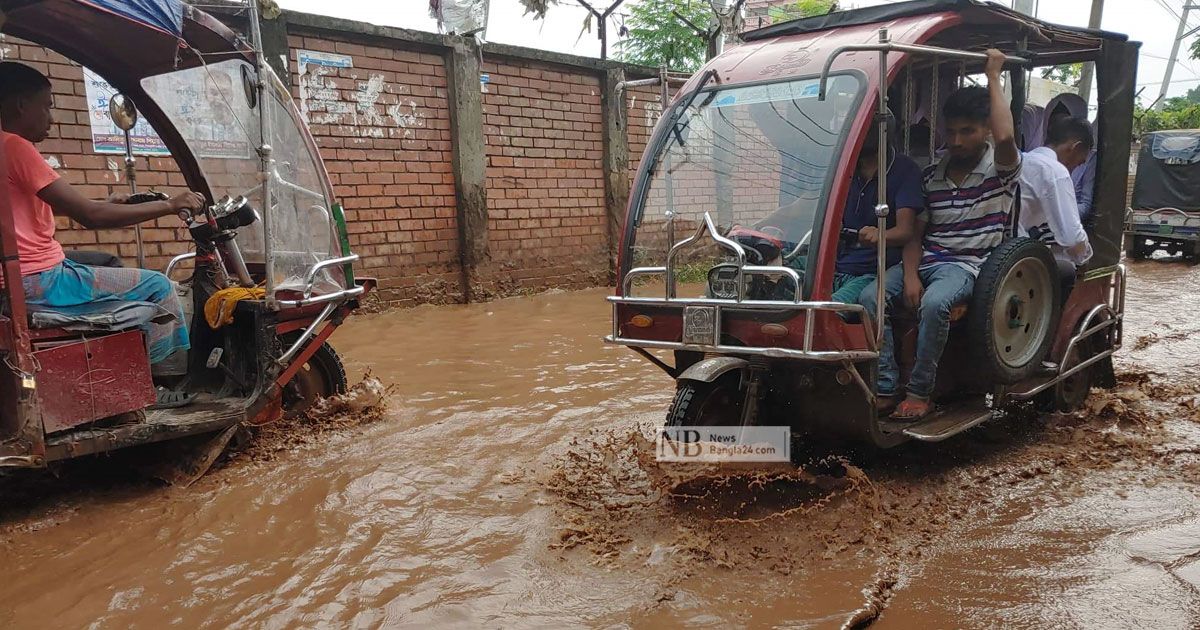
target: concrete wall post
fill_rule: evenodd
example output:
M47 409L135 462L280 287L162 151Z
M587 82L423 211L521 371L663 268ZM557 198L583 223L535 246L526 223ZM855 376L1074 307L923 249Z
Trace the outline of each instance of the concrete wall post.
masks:
M472 302L477 268L488 259L488 216L486 186L486 147L484 138L480 69L481 49L473 37L448 36L449 48L446 54L446 66L450 116L450 130L452 146L452 171L454 175L461 264L463 301Z
M627 130L627 110L624 90L620 86L627 79L623 69L608 69L602 81L603 157L604 180L609 250L609 282L616 282L617 263L624 219L630 193L629 160L629 148Z
M265 57L268 63L281 80L285 86L291 87L291 73L289 67L289 60L291 53L288 40L289 31L287 14L283 13L275 18L261 20L261 30Z

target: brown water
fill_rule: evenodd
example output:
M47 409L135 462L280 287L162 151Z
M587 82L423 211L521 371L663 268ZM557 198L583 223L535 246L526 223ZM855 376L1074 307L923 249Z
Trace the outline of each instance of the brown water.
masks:
M1200 625L1200 429L1192 393L1200 379L1200 267L1152 260L1131 265L1125 347L1117 364L1124 383L1116 395L1093 393L1094 413L1011 420L982 427L941 445L911 445L880 458L831 458L773 478L730 477L693 482L690 499L667 495L669 471L654 464L642 432L660 422L673 390L671 380L633 353L598 341L610 326L603 290L552 294L465 307L430 307L357 318L333 339L353 374L367 369L395 386L384 420L284 450L268 461L237 458L186 489L169 489L96 463L71 466L48 489L0 496L0 563L8 576L0 590L0 627L138 627L653 626L664 625L838 627L857 614L882 628L1089 627L1196 628Z

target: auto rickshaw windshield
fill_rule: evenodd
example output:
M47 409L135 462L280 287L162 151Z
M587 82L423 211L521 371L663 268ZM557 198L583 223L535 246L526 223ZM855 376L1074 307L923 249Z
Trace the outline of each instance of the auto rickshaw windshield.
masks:
M831 76L827 99L818 100L819 80L815 78L713 89L694 99L682 99L678 107L689 107L672 127L651 164L632 236L632 267L663 266L672 244L694 234L707 212L723 236L738 225L764 232L784 241L786 252L819 239L809 236L828 196L835 157L841 154L847 122L857 110L862 81L853 74ZM676 255L677 279L703 278L710 267L731 254L709 239ZM804 247L787 264L802 271L805 264Z
M331 215L332 198L318 157L308 144L291 107L290 97L274 75L266 77L275 89L268 90L271 128L263 140L259 117L262 109L255 101L257 92L245 86L256 74L253 66L242 60L229 60L154 76L142 80L142 86L171 121L194 154L213 195L244 196L259 213L270 212L276 289L305 290L305 274L315 263L340 256L336 228ZM239 230L237 240L248 263L265 263L264 224L260 221ZM272 208L264 208L261 165L256 149L262 140L272 147L273 166ZM315 279L314 294L338 291L344 282L339 269L332 268L322 271Z

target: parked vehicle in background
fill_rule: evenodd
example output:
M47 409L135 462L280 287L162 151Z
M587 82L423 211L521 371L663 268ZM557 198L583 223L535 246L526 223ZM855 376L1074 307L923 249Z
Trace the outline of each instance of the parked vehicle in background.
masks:
M1200 130L1153 131L1144 136L1138 158L1133 192L1125 232L1125 252L1128 257L1136 259L1148 258L1154 251L1161 250L1173 255L1180 254L1191 261L1200 258Z

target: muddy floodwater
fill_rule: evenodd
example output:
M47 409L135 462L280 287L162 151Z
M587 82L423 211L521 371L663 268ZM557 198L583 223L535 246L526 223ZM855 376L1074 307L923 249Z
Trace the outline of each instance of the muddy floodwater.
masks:
M188 489L169 488L94 460L65 467L40 490L0 494L0 626L8 628L449 627L660 626L664 625L830 627L873 618L877 628L1105 627L1200 628L1200 357L1200 269L1175 260L1131 263L1125 344L1116 361L1120 387L1114 392L1094 391L1086 412L995 421L939 445L911 445L877 458L835 453L775 477L735 476L696 480L681 493L656 462L644 433L661 421L672 394L672 381L631 351L599 342L610 325L604 290L549 294L462 307L426 307L356 318L333 338L354 379L368 369L393 387L383 419L280 448L267 458L234 457Z

